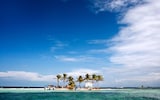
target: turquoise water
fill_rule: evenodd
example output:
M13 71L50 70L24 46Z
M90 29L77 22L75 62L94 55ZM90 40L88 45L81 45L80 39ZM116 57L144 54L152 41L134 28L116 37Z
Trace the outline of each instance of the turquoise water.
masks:
M143 89L145 90L137 89L116 89L114 90L110 90L98 91L92 92L94 91L88 92L74 92L68 91L64 92L56 91L46 91L42 90L38 92L38 91L30 91L24 90L26 91L20 90L14 92L13 90L9 91L0 90L0 100L160 100L160 89Z

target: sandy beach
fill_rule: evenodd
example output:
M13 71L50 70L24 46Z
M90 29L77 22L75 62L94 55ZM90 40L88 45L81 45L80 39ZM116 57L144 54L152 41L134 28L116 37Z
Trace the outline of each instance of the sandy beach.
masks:
M28 92L95 92L109 90L114 90L112 89L94 89L80 88L75 89L71 90L66 88L56 88L52 89L38 88L0 88L0 93L5 93L3 92L7 93L10 92L8 93L17 92L21 92L19 93Z

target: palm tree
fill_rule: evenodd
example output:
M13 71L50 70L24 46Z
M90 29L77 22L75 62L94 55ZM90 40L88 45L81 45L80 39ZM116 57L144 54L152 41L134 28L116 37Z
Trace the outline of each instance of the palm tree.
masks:
M68 85L68 89L74 89L75 85L75 82L73 81L69 81Z
M64 86L65 88L65 83L67 78L67 74L64 73L63 76L63 80Z
M68 87L69 89L73 89L75 86L74 78L71 76L69 76L68 78L69 84L68 82Z
M94 74L92 76L92 82L93 84L95 80L96 82L97 77L97 76L98 75Z
M61 75L58 74L56 77L57 77L57 87L59 87L59 80L61 79Z
M77 80L79 82L79 86L81 89L81 85L80 85L84 80L82 76L79 76Z
M97 76L99 81L103 81L103 79L102 75L99 75Z
M103 81L103 79L102 75L97 75L96 81L98 84L99 81Z
M96 80L97 76L98 75L94 74L92 76L92 81Z
M88 80L86 81L90 80L90 75L88 74L85 75L85 80Z
M69 76L68 79L68 81L73 81L73 77L71 76Z

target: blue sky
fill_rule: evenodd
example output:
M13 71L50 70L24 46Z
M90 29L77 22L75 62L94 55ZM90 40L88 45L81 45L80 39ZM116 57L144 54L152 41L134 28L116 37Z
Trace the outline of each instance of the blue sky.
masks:
M160 46L157 44L160 43L157 37L159 37L158 30L159 32L158 26L160 26L158 11L159 6L157 2L160 1L136 0L133 1L125 0L82 0L12 0L1 0L0 3L0 73L0 85L5 86L3 85L43 86L47 84L55 84L56 80L54 79L55 75L65 73L72 75L76 78L80 74L84 75L87 73L93 74L94 73L104 75L104 82L101 83L101 86L139 86L143 84L146 86L157 86L160 81L159 74L160 69L159 57L160 53L159 50Z

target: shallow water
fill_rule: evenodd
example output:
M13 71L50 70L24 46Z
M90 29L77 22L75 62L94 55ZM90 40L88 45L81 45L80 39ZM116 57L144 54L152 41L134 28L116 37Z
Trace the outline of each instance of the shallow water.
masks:
M137 89L117 89L113 90L108 90L100 91L92 92L94 91L86 92L72 92L67 91L63 92L47 91L42 90L38 92L38 90L36 91L28 91L18 90L18 93L15 89L15 92L11 91L5 91L0 90L0 100L160 100L160 89L143 89L145 90Z

